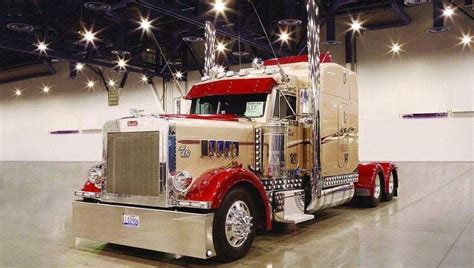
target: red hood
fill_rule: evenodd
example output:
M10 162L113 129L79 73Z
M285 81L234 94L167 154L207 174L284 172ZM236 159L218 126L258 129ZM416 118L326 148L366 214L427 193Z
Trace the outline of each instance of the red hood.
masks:
M197 119L208 120L225 121L238 121L239 119L236 115L230 114L210 114L206 115L192 114L160 114L162 115L158 115L162 118L176 118Z

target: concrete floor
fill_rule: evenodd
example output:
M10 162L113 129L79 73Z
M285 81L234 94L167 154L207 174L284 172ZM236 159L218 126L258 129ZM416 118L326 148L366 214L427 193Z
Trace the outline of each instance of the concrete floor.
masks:
M400 185L400 197L389 203L384 203L377 208L369 209L348 206L324 211L317 214L315 220L299 226L295 229L287 229L259 235L247 257L231 264L238 266L269 267L351 266L380 267L404 266L431 267L474 266L474 198L474 163L399 163ZM98 266L102 267L119 266L210 266L219 264L212 261L204 261L185 257L175 260L173 255L84 240L75 241L72 235L71 204L73 191L80 188L91 163L30 163L2 162L0 168L0 267L20 266L25 267L52 266Z

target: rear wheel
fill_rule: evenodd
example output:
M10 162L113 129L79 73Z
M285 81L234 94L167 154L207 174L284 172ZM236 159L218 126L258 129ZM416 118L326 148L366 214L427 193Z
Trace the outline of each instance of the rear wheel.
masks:
M387 191L382 195L382 201L390 201L393 199L395 187L394 176L393 172L390 172L388 183Z
M218 260L226 262L237 260L245 256L249 250L256 234L256 208L250 193L244 189L240 188L235 188L226 195L220 207L216 211L213 224L213 239Z
M383 183L382 182L383 178L383 174L382 173L378 173L374 181L374 186L373 195L369 197L366 197L366 198L365 202L368 207L377 207L380 203L382 199L382 187Z

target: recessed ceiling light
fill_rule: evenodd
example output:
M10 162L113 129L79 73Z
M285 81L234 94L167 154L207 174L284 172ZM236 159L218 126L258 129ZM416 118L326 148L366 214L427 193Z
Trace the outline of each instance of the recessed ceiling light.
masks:
M84 3L84 7L90 10L92 10L98 12L103 12L107 11L111 9L111 5L110 5L106 3L94 1L90 1L92 2L88 2Z
M183 41L188 42L202 42L204 39L202 37L194 36L186 36L182 38Z
M234 56L238 56L242 57L247 56L251 53L244 51L239 51L241 52L237 51L232 52L232 55Z
M287 18L289 19L283 19L278 21L279 24L285 26L295 26L301 24L302 22L301 20L297 19Z
M13 31L24 33L25 32L32 32L34 31L34 27L31 25L26 23L12 22L13 23L9 23L6 25L8 29L12 30Z

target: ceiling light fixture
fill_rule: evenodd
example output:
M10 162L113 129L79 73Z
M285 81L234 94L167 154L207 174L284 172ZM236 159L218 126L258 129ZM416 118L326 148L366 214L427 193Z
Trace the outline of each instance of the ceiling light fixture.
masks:
M214 4L213 3L213 8L216 12L217 14L224 13L224 12L226 9L226 3L222 0L216 0Z
M354 20L353 22L352 20L351 26L351 30L355 32L360 32L360 31L362 28L362 23L360 21L356 20Z
M281 31L281 33L279 35L279 40L283 43L288 43L289 41L290 39L291 41L290 35L289 33L285 31Z
M451 6L447 6L444 10L443 12L443 16L448 17L448 18L453 16L454 12L454 10Z
M119 69L120 70L125 70L127 65L127 61L123 58L117 58L119 59L115 62L117 62L117 66Z
M220 53L223 53L226 49L226 44L225 44L222 42L218 42L216 46L216 50Z
M42 88L42 92L46 94L49 93L51 88L47 85L43 85Z
M86 85L88 89L93 89L96 83L96 82L92 80L88 80L87 84Z
M41 54L45 53L46 54L47 49L48 51L48 45L43 41L41 41L35 44L36 48L37 47L36 51L37 49L40 53Z
M111 79L107 82L108 86L113 87L117 86L116 85L116 81L115 81Z
M91 10L98 12L103 12L107 11L111 9L111 5L110 5L106 3L95 1L92 1L84 3L84 7Z
M202 37L194 36L186 36L182 38L183 41L188 42L194 43L197 42L202 42L204 39Z
M6 25L9 30L10 28L10 30L22 33L29 33L34 31L34 27L31 25L26 23L16 22L11 22L13 23L9 23Z
M14 94L16 95L14 96L21 96L22 95L22 91L20 89L16 89Z
M86 43L86 45L92 44L93 46L95 45L94 41L97 40L96 33L95 33L91 30L84 30L83 34L82 32L83 38L81 41L85 41Z
M283 19L278 21L279 24L285 26L296 26L302 23L302 21L298 19L288 18L287 19Z
M84 64L82 63L77 63L75 67L76 70L78 71L82 71L84 67Z
M178 79L182 79L183 77L183 73L181 71L177 71L175 74L175 77Z
M149 18L141 18L140 25L140 29L142 29L142 30L147 32L150 31L150 30L152 26L151 22L147 19Z
M147 75L143 74L141 78L141 80L143 83L147 83L149 81L149 77Z
M462 34L462 37L458 38L460 39L460 44L464 45L463 46L463 47L468 46L470 47L472 42L473 42L473 37L468 34Z
M394 54L400 54L401 50L402 51L401 47L403 47L398 43L392 43L392 45L390 47L391 52Z

